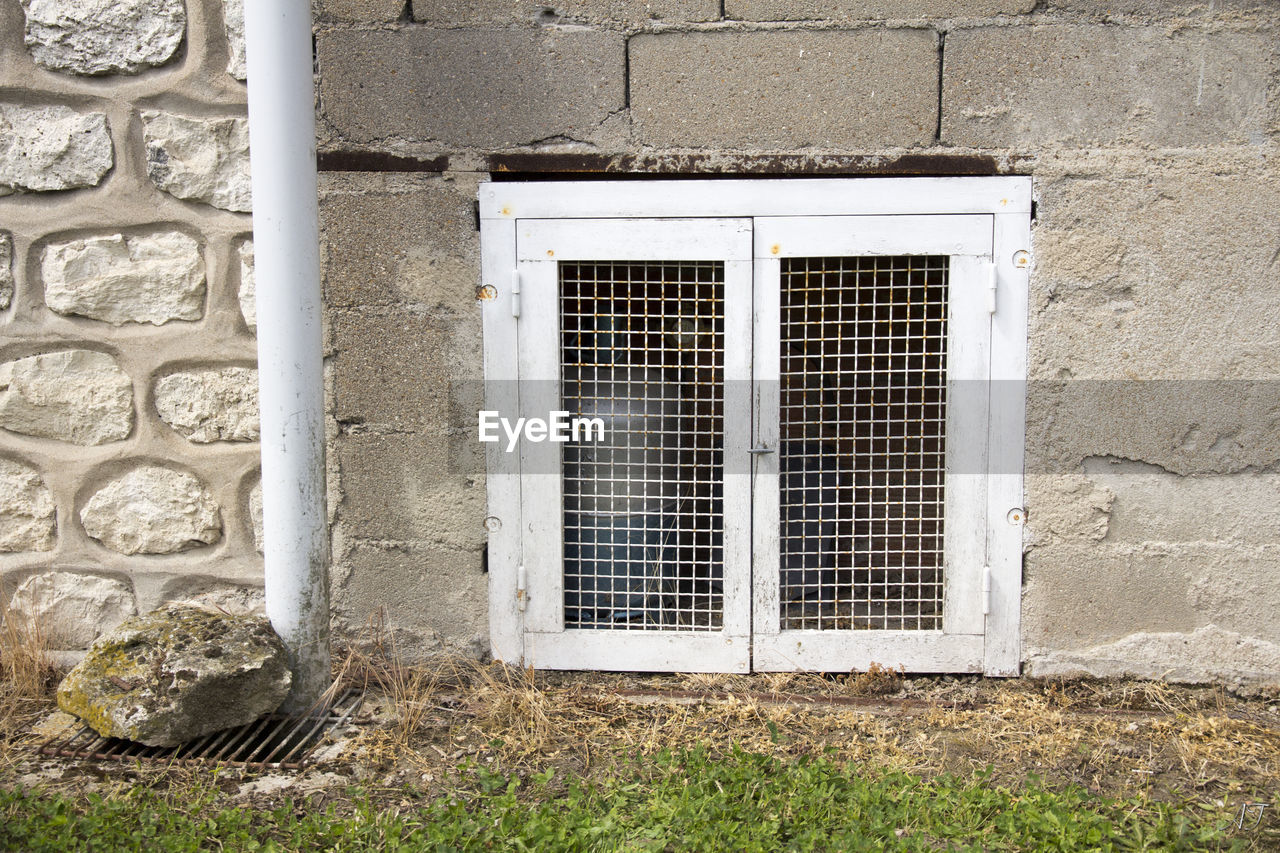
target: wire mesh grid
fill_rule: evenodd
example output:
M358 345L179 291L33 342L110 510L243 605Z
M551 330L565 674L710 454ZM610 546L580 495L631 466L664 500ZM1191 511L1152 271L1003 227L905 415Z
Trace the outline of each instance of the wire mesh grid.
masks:
M783 260L781 301L780 614L782 629L940 629L942 620L948 270L946 256L897 256L889 257L801 258Z
M723 627L723 512L721 499L724 341L724 265L720 262L597 262L559 264L562 408L578 417L600 420L602 436L584 428L578 441L566 443L563 458L564 582L565 625L569 628L620 630L715 630Z

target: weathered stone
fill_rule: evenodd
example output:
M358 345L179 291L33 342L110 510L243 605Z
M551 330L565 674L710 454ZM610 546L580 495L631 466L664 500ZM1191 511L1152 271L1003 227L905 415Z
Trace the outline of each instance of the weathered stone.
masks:
M240 276L238 299L242 316L251 333L256 333L257 326L256 317L256 288L254 254L254 246L253 241L249 240L242 243L238 249Z
M201 202L223 209L238 212L251 212L251 195L248 121L240 116L208 119L183 116L149 110L142 113L149 176L158 188L181 199Z
M99 445L127 438L133 428L132 381L110 355L90 350L62 350L0 364L0 427L21 434L54 439L84 446Z
M54 547L56 527L55 503L38 471L23 464L0 457L0 551L8 552L23 551L48 551Z
M1080 146L1135 143L1173 147L1222 144L1260 144L1270 138L1267 94L1272 73L1269 58L1274 39L1271 34L1153 27L1120 27L1097 24L960 29L947 35L943 87L943 142L974 147L1033 146L1038 149L1061 145Z
M48 69L86 75L133 73L167 63L175 54L185 34L186 18L183 0L21 0L26 16L26 43L36 63Z
M265 615L265 601L264 590L260 587L238 586L220 586L212 589L206 589L186 595L174 603L187 605L205 609L211 609L234 615Z
M1035 0L950 0L946 3L940 3L935 0L725 0L725 17L732 20L765 21L806 20L837 20L934 19L988 16L1006 14L1022 14L1030 11L1035 5Z
M1221 683L1238 685L1274 682L1280 667L1280 644L1259 640L1212 625L1207 625L1188 632L1135 632L1112 642L1080 649L1047 651L1029 655L1026 673L1036 677L1090 676L1154 679L1188 683Z
M58 313L83 316L116 324L149 322L158 326L172 320L197 320L202 316L205 291L205 265L198 245L194 239L175 230L142 235L105 235L49 244L42 252L42 275L47 306Z
M79 514L88 535L115 551L126 554L169 554L217 542L221 536L221 520L218 506L201 482L191 474L153 465L136 468L106 484L91 497Z
M937 118L937 38L931 31L907 29L869 29L848 31L676 32L638 35L630 41L631 111L637 134L646 144L685 147L847 148L927 145L932 142Z
M94 643L84 660L65 677L58 689L58 707L79 717L103 736L121 738L154 746L174 746L219 730L245 724L277 709L288 693L291 682L284 645L264 617L233 616L208 610L172 605L130 620Z
M1044 8L1049 12L1063 11L1086 14L1108 19L1122 15L1158 19L1166 19L1193 16L1198 22L1217 15L1229 19L1239 20L1239 11L1275 11L1274 0L1188 0L1048 0Z
M442 24L480 24L571 25L584 23L610 25L642 25L648 22L705 22L719 20L721 4L716 0L559 0L553 3L542 0L415 0L412 10L414 20ZM370 5L368 0L325 0L325 6L341 5L361 7ZM383 0L382 6L391 6L389 0Z
M323 116L342 140L364 144L392 137L441 145L505 148L551 138L590 141L607 117L625 106L623 34L585 29L436 29L418 27L392 30L321 30L318 44Z
M1248 471L1233 474L1180 476L1158 466L1114 458L1088 458L1083 468L1093 482L1113 498L1106 539L1118 543L1181 543L1210 542L1243 546L1265 546L1275 542L1275 531L1280 529L1280 506L1274 496L1280 493L1280 474ZM1056 497L1051 494L1043 494L1044 502Z
M263 553L264 545L263 500L262 485L260 481L250 490L248 500L249 514L254 545L258 553Z
M0 196L16 190L53 191L97 186L114 164L113 149L105 113L80 113L64 106L25 106L0 103Z
M227 68L228 73L242 81L247 79L244 13L244 0L224 0L223 13L228 46L229 58Z
M259 435L258 374L256 369L240 367L228 367L176 373L163 377L156 383L155 400L157 411L164 422L194 443L207 443L217 441L256 441Z
M134 592L128 584L115 579L69 572L54 571L31 576L20 585L9 601L6 616L8 622L36 626L43 641L50 649L73 650L86 648L102 634L115 628L124 620L137 614Z
M12 268L13 245L11 236L8 232L0 231L0 310L7 309L11 304L14 291L14 280Z

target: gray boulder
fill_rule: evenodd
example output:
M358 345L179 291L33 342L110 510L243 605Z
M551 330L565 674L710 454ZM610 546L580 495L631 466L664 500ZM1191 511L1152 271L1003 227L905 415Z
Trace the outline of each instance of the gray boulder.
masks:
M215 731L248 723L277 709L289 692L291 681L284 645L263 616L234 615L173 603L144 616L130 619L95 642L82 662L64 677L57 694L59 708L79 717L102 736L121 738L153 746L174 746Z

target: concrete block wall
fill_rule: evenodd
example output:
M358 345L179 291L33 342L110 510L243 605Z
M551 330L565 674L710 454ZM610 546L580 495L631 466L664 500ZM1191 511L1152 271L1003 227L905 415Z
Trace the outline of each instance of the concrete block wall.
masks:
M480 541L461 481L423 476L450 464L440 434L460 426L389 369L384 390L347 388L351 400L373 410L392 394L434 416L416 424L345 420L344 375L363 385L371 369L357 350L363 335L379 335L440 377L459 340L479 340L479 317L466 303L478 279L474 236L426 225L443 210L460 210L475 181L493 174L553 176L1029 174L1036 191L1029 352L1026 550L1023 611L1024 672L1083 672L1251 682L1280 674L1280 637L1271 614L1280 610L1280 541L1271 494L1280 462L1280 418L1269 383L1280 375L1279 262L1280 8L1268 0L970 0L945 4L936 0L564 0L482 2L319 0L316 6L322 165L351 171L329 179L367 200L365 229L398 236L423 226L415 246L438 259L434 266L412 265L409 241L349 275L382 283L391 262L402 279L359 304L329 306L347 332L335 357L345 502L338 514L352 580L400 565L429 566L423 580L383 595L418 597L436 574L452 584L458 551ZM447 494L459 512L435 524L421 511ZM366 510L355 509L350 476L360 476ZM390 170L406 194L385 203ZM413 293L449 293L437 309ZM387 511L365 517L376 495ZM458 620L481 625L478 607Z

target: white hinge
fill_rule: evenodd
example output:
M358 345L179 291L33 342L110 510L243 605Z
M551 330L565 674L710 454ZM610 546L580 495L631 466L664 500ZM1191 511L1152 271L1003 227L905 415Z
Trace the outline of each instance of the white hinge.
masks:
M998 285L998 268L995 262L987 265L986 305L988 314L994 314L996 311L996 297Z
M527 604L527 577L526 568L522 565L517 566L517 593L516 591L517 607L519 612L525 612Z
M989 615L991 611L992 577L990 566L984 566L982 576L982 612L984 616Z
M519 269L514 269L512 273L511 298L511 313L514 318L519 318L521 314L521 281Z

